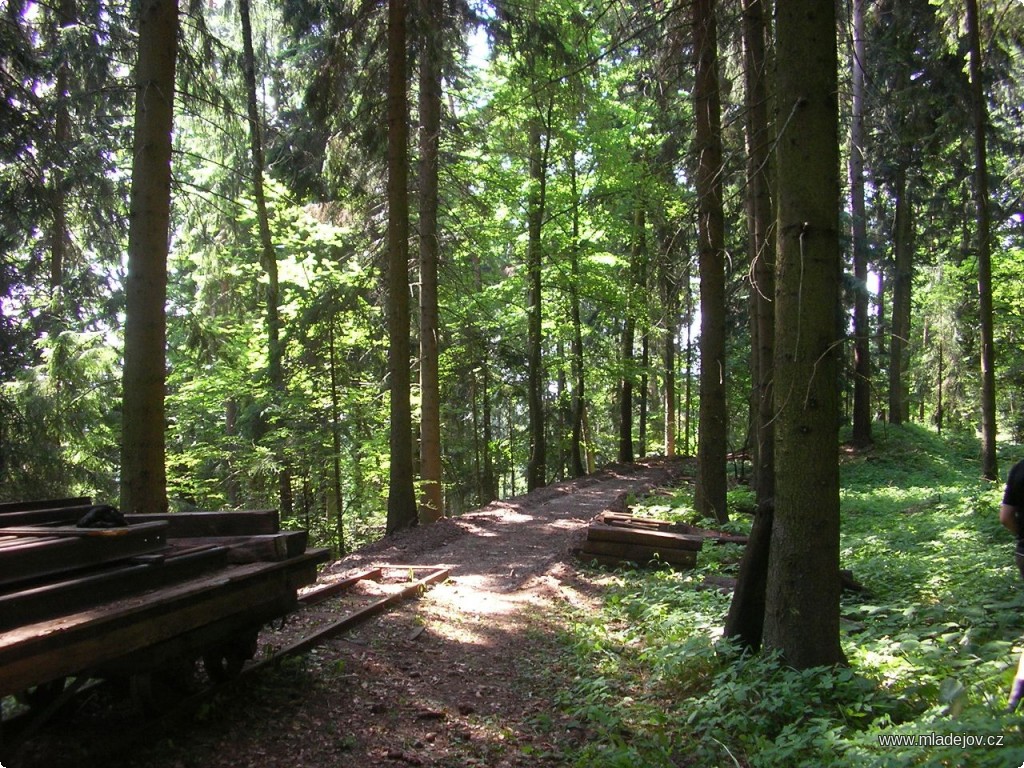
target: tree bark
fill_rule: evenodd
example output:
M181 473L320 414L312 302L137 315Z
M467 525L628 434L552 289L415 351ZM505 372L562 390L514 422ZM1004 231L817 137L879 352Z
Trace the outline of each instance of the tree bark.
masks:
M121 510L127 513L159 513L167 511L164 420L167 268L171 191L171 159L175 71L179 22L177 0L145 0L139 4L138 55L135 74L136 104L130 208L123 379L123 416L121 462Z
M856 445L865 446L872 443L870 330L869 320L867 220L865 206L864 158L865 149L864 126L865 69L864 10L865 0L852 0L853 25L852 78L852 109L850 133L849 182L850 187L853 264L855 283L853 327L854 343L854 373L853 440Z
M906 168L901 167L896 170L895 190L896 204L894 230L894 270L891 306L891 334L889 352L889 422L895 424L901 424L909 418L909 405L905 382L905 377L908 365L908 351L910 331L913 269L913 205L907 182Z
M986 136L987 111L982 77L983 67L980 38L977 0L965 0L970 53L969 66L971 89L972 116L974 129L974 192L977 220L977 242L979 319L981 335L981 456L983 477L995 481L998 477L996 442L997 432L995 398L995 355L993 323L990 220Z
M548 104L547 119L543 124L539 115L531 118L529 128L529 158L530 190L528 204L528 251L527 255L528 301L528 398L530 449L527 471L527 490L531 491L547 484L547 468L543 392L544 382L542 344L542 246L541 239L546 199L547 153L550 137L542 134L550 124L550 116L553 105Z
M768 116L769 99L767 78L766 15L763 0L747 0L744 9L744 36L745 72L748 96L747 116L748 156L748 225L754 283L754 348L756 465L754 475L757 500L760 504L774 498L774 415L772 393L775 330L774 317L775 269L776 265L771 191L774 164L771 155L773 139Z
M717 27L715 19L715 0L695 0L693 32L697 59L694 95L695 109L695 141L698 154L697 176L701 323L700 346L700 392L698 438L698 465L695 495L695 507L699 514L723 523L729 519L726 504L727 480L727 407L726 403L724 214L722 204L722 147L717 55Z
M408 175L408 102L406 90L406 42L407 0L388 0L388 175L387 192L389 209L387 230L388 246L388 312L390 400L390 473L387 521L386 530L388 534L414 526L418 519L413 483L412 428L410 393L410 313L408 259L409 254Z
M619 385L619 434L618 461L625 463L634 462L633 430L634 353L636 318L636 302L635 297L639 290L640 261L644 258L646 218L643 202L638 200L634 213L632 244L627 285L627 294L625 316L621 338L621 351L620 355L622 374Z
M672 251L671 238L663 238L659 280L660 284L663 314L664 336L662 352L664 437L665 455L671 457L676 456L676 351L678 300L678 287L675 283L672 267Z
M344 512L341 467L341 416L334 322L333 318L328 321L329 360L331 415L332 461L332 492L334 497L336 544L339 558L347 553L344 532Z
M840 323L839 172L836 25L835 6L812 0L788 0L777 7L776 87L777 101L777 261L775 374L774 398L777 416L775 437L776 489L769 558L764 631L765 648L780 650L786 664L800 669L845 662L839 640L839 566L838 377L841 342Z
M265 159L262 135L262 122L259 115L250 4L249 0L238 0L243 40L243 68L246 87L248 124L253 175L253 191L256 207L261 254L260 261L268 280L265 293L268 340L268 376L271 396L276 410L280 411L286 391L284 371L284 350L281 337L280 300L280 285L277 259L270 227L270 220L266 199L263 170L265 165ZM289 517L292 513L291 471L288 460L280 440L275 440L274 452L279 465L279 506L282 517Z
M763 637L764 607L775 489L773 382L774 344L775 247L771 235L772 210L770 168L771 139L768 120L768 91L766 79L766 38L765 13L762 0L744 0L744 53L747 102L747 220L752 276L752 349L754 460L754 476L757 510L749 540L745 550L725 627L725 636L735 638L744 649L759 650Z
M54 337L60 332L63 322L62 296L66 264L71 242L67 219L67 180L65 170L66 162L57 162L50 173L52 215L50 253L50 287L52 291L52 310L55 323L52 329ZM62 57L57 69L55 81L56 105L54 120L54 134L57 156L64 159L70 150L71 135L70 92L72 73L67 57ZM60 0L59 7L58 32L74 26L78 21L77 9L75 0Z
M420 448L420 466L422 489L419 511L419 523L434 522L444 515L442 473L438 355L439 318L438 313L438 272L439 246L438 219L438 165L442 88L440 61L442 40L441 35L443 5L440 0L420 0L423 43L421 52L419 102L420 120L419 215L420 297L420 387L421 391Z
M587 472L584 456L584 432L583 428L585 404L585 372L579 287L581 278L579 258L580 240L580 203L575 150L567 160L569 166L572 204L572 241L570 245L570 283L569 288L570 314L572 326L572 337L570 349L572 386L571 416L570 471L574 478L583 477Z
M649 374L650 358L650 343L648 330L644 330L641 336L641 356L639 390L640 400L638 408L638 454L640 458L646 457L648 452L647 447L647 429L650 380Z

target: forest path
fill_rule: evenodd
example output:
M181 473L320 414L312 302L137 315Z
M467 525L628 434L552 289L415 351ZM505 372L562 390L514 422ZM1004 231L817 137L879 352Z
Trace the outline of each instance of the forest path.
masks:
M328 566L320 578L325 583L379 564L442 565L451 569L451 579L283 665L245 678L153 745L96 761L64 744L56 760L52 742L39 766L90 765L171 768L251 767L256 768L366 768L396 766L520 768L562 764L559 756L588 736L562 713L555 699L566 684L559 635L582 612L592 611L608 579L601 572L577 571L570 550L583 542L588 521L605 509L623 509L628 495L641 497L655 488L674 485L693 470L690 461L655 459L634 465L609 467L583 479L565 482L387 538ZM278 641L271 629L261 634L261 642L287 642L287 632L302 631L302 619L290 620Z

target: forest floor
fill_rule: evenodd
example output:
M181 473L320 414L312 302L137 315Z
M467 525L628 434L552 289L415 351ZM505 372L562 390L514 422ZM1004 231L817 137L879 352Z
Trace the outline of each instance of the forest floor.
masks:
M628 496L641 497L657 488L677 484L690 468L683 461L654 460L630 466L612 466L583 479L564 482L385 539L325 567L321 583L379 564L440 565L450 568L449 580L283 665L240 679L175 727L127 751L113 747L133 727L131 722L92 720L89 730L111 729L99 751L64 737L40 738L40 748L24 753L23 767L97 764L162 768L209 768L223 766L367 768L371 766L498 767L556 765L588 735L560 711L556 699L560 689L560 632L578 611L589 611L598 603L607 579L598 571L578 569L570 551L583 542L587 522L604 509L624 510ZM303 619L284 625L282 638L260 641L280 644L303 629ZM339 610L324 602L321 613Z

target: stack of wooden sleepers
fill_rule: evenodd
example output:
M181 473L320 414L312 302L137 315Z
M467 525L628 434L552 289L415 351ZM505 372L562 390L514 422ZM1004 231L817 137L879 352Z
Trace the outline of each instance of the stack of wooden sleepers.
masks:
M686 524L635 516L618 512L606 511L596 516L588 526L586 542L575 554L582 560L608 566L666 564L679 569L693 568L705 541L746 544L747 538L704 529Z
M104 677L144 672L181 658L196 658L239 637L254 637L261 625L294 609L299 588L316 580L318 564L328 559L327 549L307 550L306 531L281 531L277 511L179 513L123 516L127 525L107 528L77 528L77 523L92 507L88 497L53 501L0 503L0 697L25 692L66 677Z

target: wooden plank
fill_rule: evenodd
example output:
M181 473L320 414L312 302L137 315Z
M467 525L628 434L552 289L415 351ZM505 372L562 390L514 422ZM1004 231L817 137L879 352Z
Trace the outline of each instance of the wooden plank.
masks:
M724 532L706 529L688 524L650 518L639 517L623 513L605 511L597 516L598 521L609 525L645 529L652 529L699 536L717 543L734 543L746 545L748 536L729 534Z
M116 529L91 529L91 535L55 538L21 538L16 546L4 546L0 552L0 586L94 566L160 550L165 546L167 525L161 522L153 522Z
M0 515L16 512L20 512L67 507L91 506L91 497L83 496L80 497L25 501L18 501L0 502Z
M695 535L608 525L601 523L593 522L588 526L587 533L588 540L602 541L612 541L663 547L667 549L700 550L703 543L703 538Z
M617 557L624 560L633 561L643 565L653 560L657 560L682 567L691 568L695 566L698 552L654 546L607 541L587 541L583 546L584 555L591 554Z
M296 530L273 534L246 536L225 536L191 537L180 539L170 539L171 543L178 541L186 541L191 544L220 546L228 551L227 562L237 564L264 561L277 561L299 556L305 551L308 541L308 531Z
M0 630L42 621L64 614L70 614L127 596L192 578L224 565L227 554L226 549L214 547L200 547L173 553L165 556L143 556L119 567L108 567L87 572L79 576L0 595Z
M317 564L329 558L329 550L317 549L288 561L232 566L223 571L142 595L133 596L93 609L10 630L0 634L0 697L56 678L84 673L145 648L152 647L236 614L244 614L255 606L257 611L268 603L277 604L284 594L294 605L296 589L315 580Z
M254 510L248 511L195 512L177 512L154 514L130 514L125 516L129 524L157 520L166 521L170 526L168 536L174 538L256 535L275 534L280 532L279 516L277 510Z
M51 524L59 524L74 525L93 506L88 504L8 512L0 516L0 526L5 527L46 525Z
M599 514L597 518L599 522L610 525L632 526L685 533L692 533L692 526L659 519L638 517L630 514L608 511Z
M0 528L0 536L21 538L32 537L60 538L75 537L115 538L120 536L129 537L135 534L138 525L107 528L82 528L75 526L27 526L5 527ZM160 522L147 522L143 525L162 525L165 530L167 526Z

